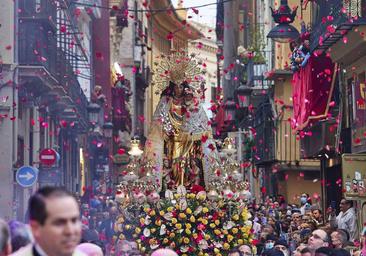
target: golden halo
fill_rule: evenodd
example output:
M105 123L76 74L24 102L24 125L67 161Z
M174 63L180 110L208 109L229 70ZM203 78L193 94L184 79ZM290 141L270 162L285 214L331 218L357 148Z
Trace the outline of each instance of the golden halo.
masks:
M154 63L155 68L153 70L152 84L154 87L156 94L161 94L168 86L170 81L176 84L180 84L186 80L194 92L199 89L202 82L205 82L202 75L206 72L201 67L203 62L197 59L196 58L196 54L193 53L189 55L184 51L176 51L167 56L163 55L160 56L160 61Z

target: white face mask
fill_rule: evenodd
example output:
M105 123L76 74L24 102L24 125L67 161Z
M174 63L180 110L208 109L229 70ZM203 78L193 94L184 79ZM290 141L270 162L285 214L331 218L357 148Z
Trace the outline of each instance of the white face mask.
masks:
M274 243L272 242L267 243L265 244L265 248L268 249L268 250L273 248L274 247Z

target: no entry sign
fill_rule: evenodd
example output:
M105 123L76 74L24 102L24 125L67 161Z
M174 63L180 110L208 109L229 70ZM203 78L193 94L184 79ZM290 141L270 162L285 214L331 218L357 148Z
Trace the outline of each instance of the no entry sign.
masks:
M43 149L40 153L40 160L41 164L49 166L51 166L55 163L57 158L57 154L55 150L54 149L46 148L48 149Z

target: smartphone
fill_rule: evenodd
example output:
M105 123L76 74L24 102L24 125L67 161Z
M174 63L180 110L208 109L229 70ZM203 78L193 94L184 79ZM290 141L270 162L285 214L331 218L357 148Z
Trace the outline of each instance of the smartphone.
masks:
M331 206L334 211L336 208L336 201L331 201Z

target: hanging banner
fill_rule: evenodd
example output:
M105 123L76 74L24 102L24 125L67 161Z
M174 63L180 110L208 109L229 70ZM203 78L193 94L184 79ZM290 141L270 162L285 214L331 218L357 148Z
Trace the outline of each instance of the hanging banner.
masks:
M356 79L353 83L352 89L353 95L353 105L352 138L352 152L362 152L366 150L366 136L365 138L366 130L366 92L365 73L360 73Z
M344 196L347 198L356 200L357 199L366 197L366 190L365 186L366 182L366 154L342 154L342 174L343 188Z

